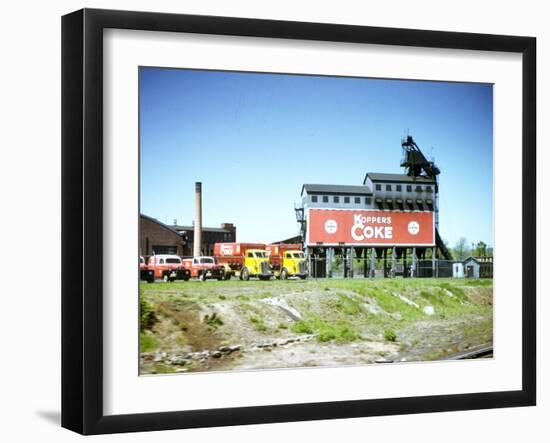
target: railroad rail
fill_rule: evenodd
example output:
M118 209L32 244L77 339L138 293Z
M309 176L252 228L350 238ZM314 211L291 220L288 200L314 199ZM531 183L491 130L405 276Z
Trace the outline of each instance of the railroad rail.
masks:
M486 344L484 345L480 345L458 353L448 355L441 358L440 360L461 360L468 359L489 358L493 356L493 344Z

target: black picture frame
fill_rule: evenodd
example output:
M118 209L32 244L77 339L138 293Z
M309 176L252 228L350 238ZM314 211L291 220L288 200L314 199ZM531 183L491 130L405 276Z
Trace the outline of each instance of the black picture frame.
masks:
M83 434L94 434L343 418L536 405L536 38L525 37L416 30L207 16L83 9L64 16L62 20L62 426ZM522 390L512 391L297 404L290 404L106 416L103 411L102 274L102 229L103 89L103 30L108 28L309 40L434 48L448 48L487 51L500 51L522 54L522 159L523 227L522 302Z

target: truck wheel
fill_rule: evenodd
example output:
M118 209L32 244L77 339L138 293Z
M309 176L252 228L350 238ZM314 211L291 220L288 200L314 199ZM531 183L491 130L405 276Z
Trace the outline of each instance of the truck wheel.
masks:
M200 273L199 278L200 281L205 281L206 279L206 273L202 272L204 273Z
M281 280L286 280L288 277L288 271L285 269L284 268L281 272L280 277Z
M307 275L302 275L301 274L300 279L305 280L307 277Z
M225 273L223 277L224 280L230 280L231 276L231 273Z
M245 267L241 270L241 274L240 275L242 280L246 281L250 280L248 279L250 278L248 269Z

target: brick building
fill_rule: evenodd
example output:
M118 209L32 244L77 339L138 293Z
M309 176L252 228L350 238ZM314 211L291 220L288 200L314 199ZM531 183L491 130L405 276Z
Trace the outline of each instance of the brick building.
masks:
M214 247L214 243L227 242L236 242L236 227L231 223L222 223L219 228L207 227L202 227L202 236L201 255L213 255ZM187 243L185 247L186 251L184 255L192 256L194 244L194 226L171 225L170 228L176 231L184 238L185 238Z
M141 214L140 219L139 241L140 255L145 256L149 256L154 254L175 254L184 257L193 256L194 226L167 225L154 218ZM236 242L236 227L230 223L222 223L219 228L202 227L202 242L201 253L204 255L212 255L215 242Z

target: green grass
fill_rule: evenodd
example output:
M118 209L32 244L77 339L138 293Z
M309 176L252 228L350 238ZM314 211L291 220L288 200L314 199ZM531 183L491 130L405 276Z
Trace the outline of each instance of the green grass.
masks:
M204 323L205 323L210 326L216 328L223 325L223 321L219 315L215 312L210 315L206 315L204 318Z
M364 288L356 288L356 293L373 298L383 310L389 313L399 313L404 320L416 320L422 317L422 313L421 310L411 305L400 299L400 298L384 288L371 288L368 287ZM412 298L405 296L415 302ZM399 291L395 291L396 294Z
M395 342L397 338L396 332L390 329L386 329L384 332L384 338L386 341Z
M492 279L464 279L466 280L461 280L463 281L465 286L486 286L488 287L493 285L493 283Z
M253 316L248 319L252 322L255 329L262 332L267 330L267 327L262 319L261 319L257 317Z
M331 300L327 303L329 308L340 312L345 315L356 315L362 313L363 309L361 301L340 292L336 294L339 300Z
M149 302L142 296L140 298L140 329L141 331L145 330L150 329L154 326L157 321L157 319L154 306Z
M354 325L350 322L343 320L338 320L334 322L327 321L315 316L313 316L305 320L301 320L294 323L291 328L292 331L297 333L312 334L316 334L318 342L325 342L332 341L341 342L347 342L354 341L360 338L360 334Z
M160 363L157 363L153 365L153 368L152 373L161 374L169 374L174 373L177 371L171 366Z
M157 339L154 336L143 333L140 333L140 352L144 353L145 352L150 352L154 351L157 347L158 343Z

